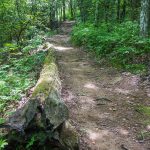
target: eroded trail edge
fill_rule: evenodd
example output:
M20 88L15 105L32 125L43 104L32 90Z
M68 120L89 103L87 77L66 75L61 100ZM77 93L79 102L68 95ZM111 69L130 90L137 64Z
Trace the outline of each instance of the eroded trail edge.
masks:
M52 43L55 49L60 73L63 87L62 92L62 96L70 111L70 119L72 120L72 124L76 127L80 135L80 150L85 150L145 150L150 148L149 140L138 140L138 134L143 130L150 130L143 125L143 121L147 119L147 118L137 112L135 108L139 104L144 103L148 105L148 101L150 100L150 91L148 87L142 86L141 80L139 76L124 72L119 72L115 69L109 66L104 63L97 64L83 49L73 47L69 41L70 37L69 34L71 30L72 24L71 22L67 22L63 24L62 34L53 36L52 38L47 39L48 42Z

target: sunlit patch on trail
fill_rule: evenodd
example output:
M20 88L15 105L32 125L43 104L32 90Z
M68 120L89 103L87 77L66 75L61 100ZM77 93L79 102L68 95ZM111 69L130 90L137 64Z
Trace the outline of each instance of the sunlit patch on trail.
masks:
M88 136L90 137L88 138L94 142L95 140L95 142L100 140L100 141L107 137L110 133L108 130L100 130L98 129L94 131L89 129L89 130L86 131Z
M57 50L55 51L63 51L72 50L74 48L70 47L65 47L59 46L55 46L53 47Z
M72 68L72 70L77 71L82 71L82 69L78 68Z
M86 83L84 86L84 87L89 89L98 90L99 89L95 84L91 83Z
M121 127L120 127L116 129L119 134L124 135L128 135L129 134L128 130L125 129Z
M99 133L91 131L90 129L88 132L89 137L91 140L95 140L100 136Z
M125 94L126 95L132 92L131 90L128 90L117 88L114 90L119 93Z

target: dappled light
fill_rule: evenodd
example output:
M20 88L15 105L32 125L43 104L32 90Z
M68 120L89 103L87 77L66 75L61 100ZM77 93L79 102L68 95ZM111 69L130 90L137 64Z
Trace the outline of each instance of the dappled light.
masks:
M84 88L95 90L98 90L98 87L93 83L89 83L91 82L84 84Z
M122 135L126 135L126 137L129 133L129 131L123 128L118 128L117 131Z
M74 49L71 47L67 47L59 46L55 46L53 47L57 50L55 51L66 51Z
M87 133L90 139L94 141L95 139L95 141L99 139L103 140L106 135L107 137L109 133L110 134L108 130L101 130L97 129L97 131L93 131L89 129L90 130L86 130Z
M82 69L78 68L72 68L72 70L77 71L82 71Z
M119 93L122 93L126 95L132 92L133 91L123 89L117 88L114 90Z
M146 150L150 149L150 47L150 0L1 0L0 3L0 150L63 150Z
M91 140L97 140L98 138L102 138L103 136L103 134L100 135L98 132L96 132L89 130L90 131L86 131L88 135Z

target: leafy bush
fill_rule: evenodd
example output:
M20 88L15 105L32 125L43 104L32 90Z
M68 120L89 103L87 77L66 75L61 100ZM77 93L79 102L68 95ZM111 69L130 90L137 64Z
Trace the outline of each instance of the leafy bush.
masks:
M8 145L7 141L4 139L0 138L0 150L3 150L4 149L6 145Z
M150 52L150 39L141 39L138 35L139 31L138 30L138 24L135 22L128 21L121 24L114 25L113 28L111 24L104 24L104 23L99 27L98 28L91 24L80 24L75 27L74 28L72 34L72 41L75 45L79 46L83 45L85 47L89 50L95 53L96 57L101 58L103 57L107 59L115 66L121 68L137 73L145 72L147 68L148 64L147 65Z
M40 45L43 43L43 39L41 35L38 35L34 36L30 41L29 39L26 43L26 46L24 47L22 51L25 53L27 53L33 49L35 49Z
M9 101L19 100L22 96L24 96L26 90L30 87L34 85L37 79L37 76L39 69L43 62L46 54L45 52L39 52L39 53L32 55L22 57L18 59L19 58L10 58L9 62L10 63L1 65L0 70L0 111L1 114L4 110L5 112L5 107L7 106Z

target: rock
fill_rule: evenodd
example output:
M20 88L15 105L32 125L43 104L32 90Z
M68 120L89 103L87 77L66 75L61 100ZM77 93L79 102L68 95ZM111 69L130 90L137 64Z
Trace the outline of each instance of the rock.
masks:
M60 141L62 145L64 145L65 148L66 146L66 150L79 150L79 137L77 132L75 128L71 125L70 121L65 121L62 127L62 129L60 135Z

